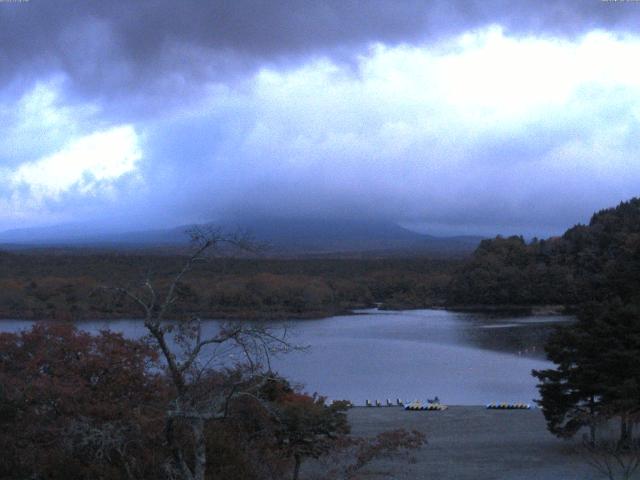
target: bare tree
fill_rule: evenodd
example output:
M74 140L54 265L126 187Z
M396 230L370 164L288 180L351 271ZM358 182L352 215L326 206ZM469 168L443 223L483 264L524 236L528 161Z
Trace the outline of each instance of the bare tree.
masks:
M631 480L639 470L640 466L640 447L636 444L632 445L628 448L624 449L619 448L616 442L599 441L595 445L589 442L583 446L583 451L587 462L590 466L610 480Z
M580 451L589 465L600 474L611 480L629 480L633 478L638 478L637 474L640 473L640 439L633 437L632 425L638 421L638 415L629 415L621 420L620 429L618 436L611 420L607 422L600 422L601 435L597 441L592 441L585 436ZM621 441L625 436L625 429L627 429L629 438Z
M144 324L152 341L157 345L166 366L167 373L174 390L174 397L165 414L165 433L171 457L166 466L167 476L187 480L205 480L207 460L205 429L207 422L224 418L227 414L230 401L240 396L248 396L259 400L258 393L269 378L269 357L274 353L288 350L290 346L286 341L286 331L277 335L268 328L254 323L223 322L214 332L206 333L200 318L194 317L187 320L168 321L172 306L178 301L177 289L180 283L196 264L205 260L208 254L230 247L246 251L256 251L256 244L244 234L229 235L214 229L195 229L189 232L196 248L161 295L148 275L142 286L135 289L118 287L116 291L134 301L144 313ZM192 446L188 451L176 434L176 422L182 422L189 427ZM235 361L236 368L232 375L215 375L211 367L217 364L230 370L232 366L228 361L231 355L241 358L241 362Z
M114 455L117 455L125 471L127 480L135 480L136 476L134 472L136 460L135 454L131 452L139 436L139 432L132 430L132 426L122 422L107 422L97 425L88 418L78 416L66 429L60 439L64 447L71 452L76 454L82 450L91 450L92 454L92 461L101 463L106 462L111 463Z
M345 436L340 438L340 442L331 449L326 457L318 463L322 467L315 477L319 480L355 480L359 478L370 478L364 470L375 461L383 459L404 459L408 461L412 460L411 454L427 443L425 434L416 430L410 431L400 430L384 431L373 437L361 437Z

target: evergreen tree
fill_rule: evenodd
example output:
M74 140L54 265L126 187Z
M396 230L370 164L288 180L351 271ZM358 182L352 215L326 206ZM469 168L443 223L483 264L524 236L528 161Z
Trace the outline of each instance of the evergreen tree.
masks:
M621 420L620 445L625 447L632 439L632 428L640 412L640 309L634 304L623 304L619 298L602 304L591 303L582 308L574 325L562 327L551 337L546 347L548 358L556 364L557 368L532 372L541 382L538 386L542 399L538 402L542 407L550 432L562 437L572 437L581 427L588 426L591 431L591 441L595 442L596 423L617 417Z
M549 431L560 437L570 437L583 427L588 426L591 434L591 443L596 441L596 427L602 409L601 380L598 365L599 349L596 339L590 334L588 322L579 322L575 325L560 327L550 338L545 348L548 358L558 366L554 369L550 369L532 372L540 381L539 388L541 399L538 403L542 407Z

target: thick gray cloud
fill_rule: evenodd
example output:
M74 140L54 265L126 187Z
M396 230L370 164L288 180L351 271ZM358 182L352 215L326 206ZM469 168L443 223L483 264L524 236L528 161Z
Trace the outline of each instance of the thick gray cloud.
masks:
M30 0L25 3L4 3L0 5L0 77L4 84L14 81L24 84L50 71L64 72L72 81L71 92L106 97L156 94L167 96L186 94L189 89L205 80L230 81L265 64L288 65L314 55L330 55L348 60L367 45L379 42L385 44L427 42L493 23L501 24L508 33L529 33L571 36L596 28L623 31L635 30L640 20L640 8L632 2L609 2L598 0L407 0L330 0L326 1L308 0L225 0L213 1L191 0L141 0L128 2L93 0Z
M632 61L640 54L640 2L589 0L480 0L260 1L144 0L125 2L32 0L21 3L0 3L0 122L6 126L0 152L0 228L59 221L91 220L128 226L169 225L236 215L375 217L421 225L433 232L555 234L576 221L585 221L592 212L640 192L640 149L636 142L640 127L640 74ZM91 161L82 163L83 153L99 151Z

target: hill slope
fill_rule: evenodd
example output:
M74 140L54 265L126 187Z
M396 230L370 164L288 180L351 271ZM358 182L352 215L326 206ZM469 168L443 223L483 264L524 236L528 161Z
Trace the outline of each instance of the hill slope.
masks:
M391 222L336 220L284 219L256 219L254 220L226 221L221 224L222 228L229 231L241 230L248 232L259 241L269 243L272 254L319 254L359 252L376 252L382 254L470 254L480 241L482 237L451 237L445 238L423 235L403 228ZM194 225L187 225L170 229L114 233L93 228L83 225L62 225L53 227L10 230L0 233L0 244L11 245L15 248L21 246L65 247L70 246L113 248L185 247L188 243L186 232Z
M456 273L449 290L448 303L459 305L481 304L490 305L576 304L591 300L600 300L617 297L625 301L637 300L640 295L640 198L634 198L613 208L601 210L593 215L588 225L577 225L567 230L563 236L526 243L522 237L497 238L482 241L469 262Z

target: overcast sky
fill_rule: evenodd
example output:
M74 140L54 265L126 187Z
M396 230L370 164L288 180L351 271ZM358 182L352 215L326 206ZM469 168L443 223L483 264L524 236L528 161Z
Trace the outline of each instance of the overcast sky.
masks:
M563 0L335 0L184 0L126 1L0 0L0 230L58 223L85 222L126 230L200 222L235 216L383 219L419 227L433 234L461 233L551 235L588 218L592 212L640 194L640 1Z

